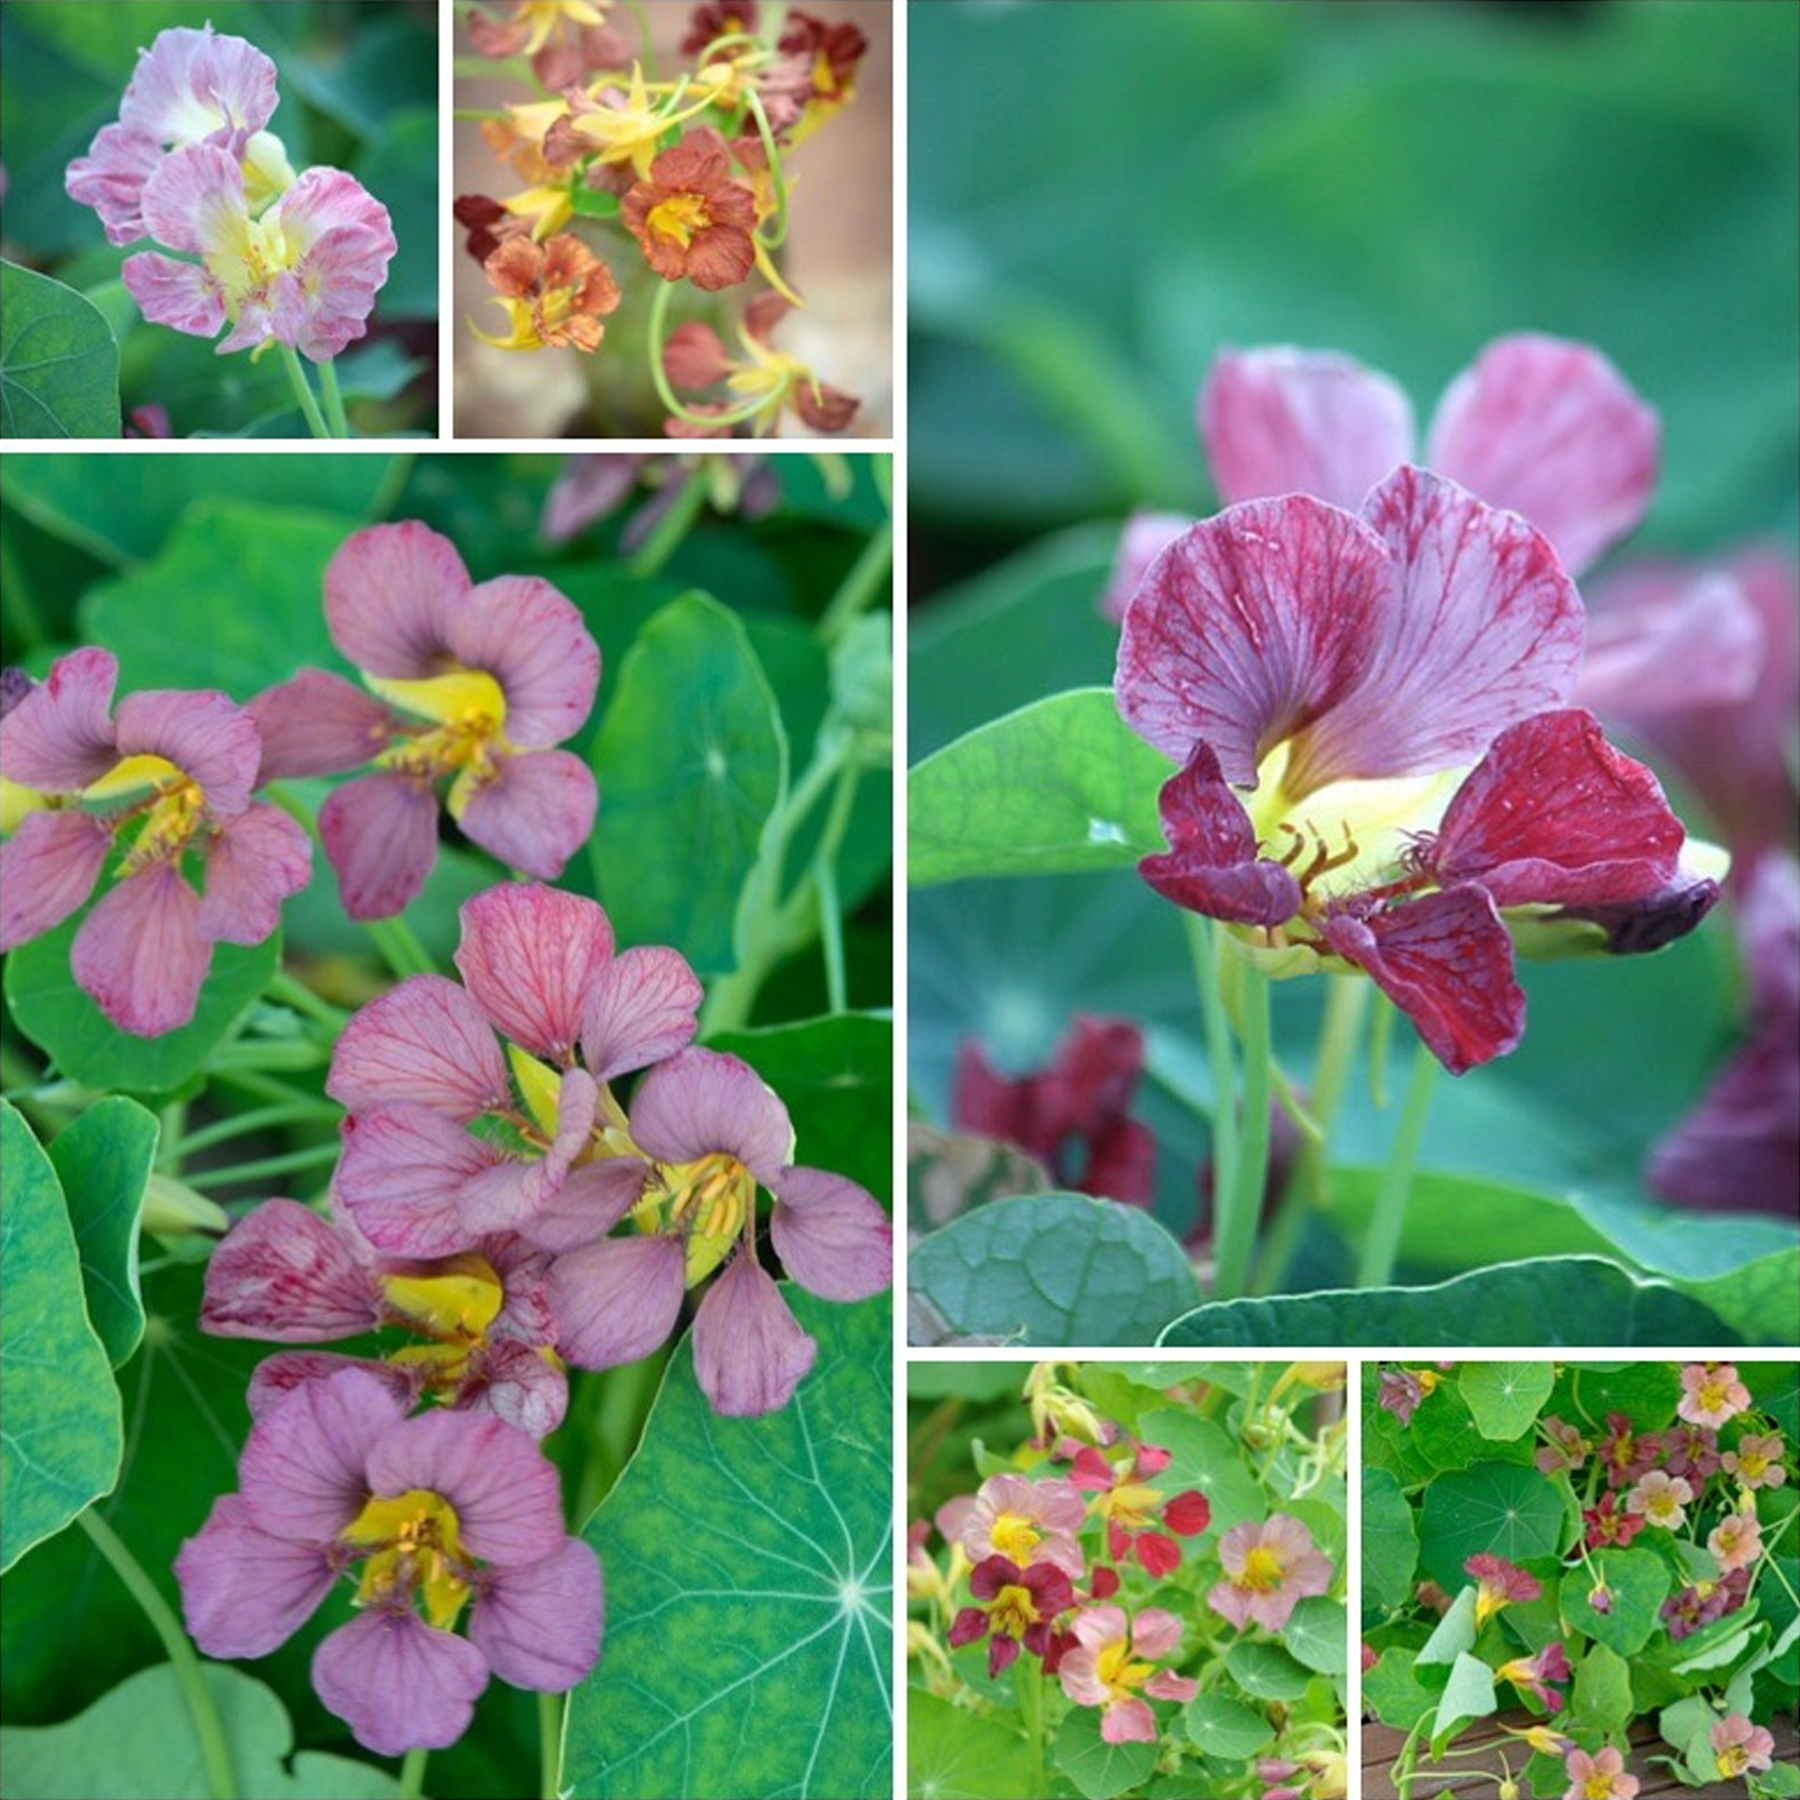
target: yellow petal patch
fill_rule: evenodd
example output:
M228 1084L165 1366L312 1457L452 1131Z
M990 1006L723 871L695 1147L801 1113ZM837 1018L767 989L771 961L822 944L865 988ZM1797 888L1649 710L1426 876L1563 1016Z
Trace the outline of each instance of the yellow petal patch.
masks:
M484 671L464 670L421 680L396 680L364 674L365 684L377 695L410 714L479 731L485 736L497 736L506 721L506 701L499 683Z
M508 1060L525 1106L533 1121L546 1136L553 1137L556 1131L559 1097L563 1077L547 1064L535 1058L514 1043L506 1045Z
M389 1275L382 1278L383 1292L389 1306L422 1333L439 1338L479 1339L499 1314L503 1301L503 1283L489 1262L472 1251L443 1261L431 1275Z
M84 797L95 800L110 800L145 789L183 781L187 779L178 767L164 758L149 753L125 757L109 771L83 790Z
M11 835L31 812L51 809L49 796L0 776L0 835Z

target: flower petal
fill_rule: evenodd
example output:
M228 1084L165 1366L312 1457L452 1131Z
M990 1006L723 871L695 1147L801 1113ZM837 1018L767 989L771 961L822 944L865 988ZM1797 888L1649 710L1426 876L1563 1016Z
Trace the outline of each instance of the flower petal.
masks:
M1292 493L1308 494L1350 511L1357 511L1371 488L1412 455L1415 425L1410 400L1390 378L1342 355L1280 347L1221 353L1212 365L1199 399L1199 427L1215 486L1225 504Z
M486 671L498 681L505 697L507 740L523 749L544 749L564 742L579 731L592 711L601 671L601 653L576 606L549 582L533 576L503 576L470 589L449 619L449 646L465 667Z
M450 1256L468 1248L474 1238L459 1209L459 1189L496 1166L512 1167L498 1151L428 1105L400 1100L360 1112L343 1123L344 1148L334 1180L334 1191L370 1244L391 1254L414 1257Z
M285 241L301 252L284 288L290 307L278 309L274 334L317 362L330 360L363 334L397 246L387 209L352 176L334 168L307 169L277 202L274 210Z
M1641 520L1656 482L1659 453L1659 421L1606 358L1587 345L1525 333L1496 340L1445 392L1432 423L1427 461L1492 505L1518 512L1551 540L1564 564L1577 575Z
M1137 1656L1157 1661L1172 1654L1180 1644L1184 1627L1179 1617L1164 1609L1151 1607L1141 1610L1132 1622L1132 1647Z
M799 1325L773 1278L748 1253L739 1253L715 1281L697 1310L692 1331L697 1380L717 1413L729 1417L759 1416L783 1408L814 1363L818 1345Z
M121 280L149 322L166 325L184 334L213 338L227 321L222 292L217 279L203 265L185 262L150 252L141 252L126 258L120 268Z
M174 150L160 161L145 183L141 203L147 233L167 249L198 254L222 252L241 260L241 246L249 220L242 170L235 158L216 145L198 144Z
M581 1682L599 1659L603 1625L604 1591L600 1561L591 1547L580 1539L569 1538L555 1554L531 1565L497 1570L484 1585L470 1618L469 1635L497 1675L514 1685L536 1691L563 1692Z
M401 1404L381 1379L360 1370L351 1370L299 1387L254 1425L240 1460L240 1486L252 1522L272 1535L318 1543L331 1543L361 1511L371 1492L364 1472L371 1450L395 1431L403 1415Z
M554 879L591 836L599 797L593 773L581 759L565 751L539 750L499 757L490 778L474 786L456 820L467 837L507 866L546 880Z
M342 677L316 669L302 669L297 676L256 696L246 707L259 726L263 747L260 780L340 774L365 764L386 747L392 736L392 716L383 704Z
M599 902L543 885L502 883L473 896L460 908L461 938L454 960L470 994L502 1036L561 1067L566 1066L579 1039L589 998L613 957L614 935Z
M456 1742L467 1729L476 1702L488 1682L488 1667L478 1648L452 1632L433 1629L411 1610L377 1607L364 1612L322 1640L311 1664L313 1686L326 1707L349 1724L358 1743L380 1755L399 1755L414 1748L439 1749Z
M697 1028L697 1011L704 997L703 987L684 957L666 946L635 947L614 958L602 971L591 992L581 1028L582 1054L589 1070L600 1081L665 1060L690 1043Z
M1101 1723L1101 1737L1104 1742L1114 1744L1133 1742L1155 1742L1158 1736L1154 1716L1146 1701L1134 1698L1112 1701L1103 1708Z
M305 888L311 873L311 841L303 827L275 806L257 802L229 822L214 840L206 859L205 888L198 929L207 940L249 945L262 942L279 926L282 901Z
M184 1542L174 1564L187 1630L207 1656L222 1658L251 1658L271 1654L308 1620L335 1583L337 1572L323 1546L276 1537L256 1528L240 1496L231 1493L216 1500L201 1531Z
M112 1023L135 1036L153 1037L188 1023L195 1013L200 989L211 964L212 948L199 931L200 898L182 877L177 864L163 861L124 879L100 900L78 930L71 949L71 969L76 981Z
M353 1252L346 1236L309 1208L291 1199L275 1198L263 1202L232 1225L208 1261L199 1318L202 1330L215 1335L250 1337L283 1342L324 1342L373 1329L381 1317L380 1288L373 1274Z
M1109 582L1099 604L1102 615L1121 624L1140 584L1157 556L1195 523L1190 516L1137 509L1125 521Z
M0 725L0 771L8 780L45 792L70 794L98 780L117 762L113 727L108 715L119 667L111 652L88 647L55 660L46 678L8 711Z
M417 1101L464 1123L481 1112L511 1105L511 1091L507 1068L486 1018L468 993L451 980L435 975L411 976L357 1012L338 1038L325 1091L352 1113L390 1102Z
M381 1382L393 1396L400 1415L411 1411L420 1396L423 1375L419 1363L403 1364L318 1351L290 1351L266 1357L253 1369L245 1397L253 1422L261 1420L301 1385L326 1381L342 1372L353 1369Z
M887 1214L867 1191L845 1178L819 1170L797 1167L783 1170L772 1190L778 1195L771 1222L771 1236L786 1273L806 1289L825 1298L840 1301L861 1300L889 1288L893 1277L893 1228Z
M113 841L107 828L92 815L73 810L32 811L22 819L14 836L0 845L0 950L10 950L43 934L77 911L89 896L105 864Z
M458 1408L487 1412L539 1440L558 1428L566 1415L568 1396L567 1379L560 1366L548 1362L533 1346L510 1340L492 1341L471 1354L453 1401Z
M1584 595L1587 603L1586 650L1574 700L1586 709L1615 718L1653 719L1659 714L1740 703L1752 692L1769 651L1763 623L1739 579L1723 569L1696 570L1665 564L1633 565Z
M1363 969L1414 1024L1428 1047L1454 1075L1513 1050L1523 1033L1525 998L1514 977L1511 940L1485 891L1459 886L1362 919L1349 912L1327 913L1322 929L1331 949Z
M96 136L87 155L70 163L65 175L65 192L78 204L92 208L100 218L108 240L115 245L126 245L147 234L140 206L144 183L164 158L164 149L154 137L115 122L104 125Z
M654 1160L682 1163L713 1152L725 1151L741 1160L763 1186L769 1186L789 1161L795 1138L787 1110L751 1067L734 1056L689 1047L649 1070L634 1093L629 1116L632 1140Z
M1221 775L1218 756L1207 742L1197 742L1184 768L1164 783L1159 796L1159 811L1169 851L1140 859L1139 874L1156 891L1179 906L1212 917L1246 924L1277 925L1296 915L1301 905L1301 891L1292 873L1280 864L1257 856L1256 832L1242 803Z
M521 1231L557 1193L576 1155L587 1145L598 1107L598 1088L586 1071L576 1067L564 1074L558 1091L554 1138L542 1159L523 1165L504 1164L485 1170L462 1186L456 1196L458 1211L466 1229L478 1235Z
M116 709L116 748L120 758L143 754L159 756L174 764L201 787L208 812L215 821L243 813L257 781L261 750L260 736L251 715L219 691L150 690L127 695Z
M349 917L363 921L395 916L416 898L436 862L438 805L430 785L410 776L381 774L360 777L333 791L319 810L318 825L327 856L339 878L342 902Z
M194 143L222 130L249 134L265 127L278 104L276 67L269 57L242 38L216 33L208 25L200 29L173 27L160 32L148 50L142 50L119 107L121 123L164 144Z
M439 660L449 650L449 618L472 584L463 561L450 541L416 520L370 527L351 535L332 558L325 575L325 611L331 639L351 663L373 675L396 679L423 679L444 673Z
M568 1361L582 1368L603 1369L639 1360L666 1341L678 1318L685 1289L683 1245L676 1237L652 1235L604 1239L556 1258L547 1277L547 1291L559 1328L557 1348Z
M553 1196L521 1223L520 1232L533 1244L552 1252L565 1252L599 1240L620 1221L641 1196L650 1174L649 1165L628 1156L577 1166L564 1179Z

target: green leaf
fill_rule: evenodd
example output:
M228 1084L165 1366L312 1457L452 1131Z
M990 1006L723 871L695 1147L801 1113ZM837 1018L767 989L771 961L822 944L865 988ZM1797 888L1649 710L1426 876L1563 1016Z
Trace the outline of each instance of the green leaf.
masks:
M1439 1621L1415 1659L1416 1668L1453 1665L1460 1656L1473 1647L1476 1635L1475 1615L1478 1596L1474 1586L1463 1585L1456 1593L1454 1601Z
M1137 1741L1110 1745L1102 1738L1098 1708L1077 1707L1068 1715L1053 1744L1054 1762L1069 1776L1086 1800L1112 1800L1145 1781L1156 1767L1159 1746Z
M1440 1695L1420 1684L1413 1672L1412 1652L1393 1645L1383 1651L1375 1667L1363 1673L1360 1679L1360 1697L1365 1707L1373 1711L1380 1722L1403 1733L1408 1732L1440 1703Z
M436 181L437 114L434 107L422 107L395 114L353 165L353 172L370 192L389 209L398 248L376 300L375 313L380 321L435 318L437 309L438 217Z
M1704 1278L1676 1278L1678 1285L1737 1331L1746 1344L1790 1345L1800 1338L1800 1248L1792 1247L1771 1253L1730 1272Z
M1625 1727L1635 1714L1628 1662L1604 1644L1595 1644L1589 1649L1576 1670L1571 1702L1571 1721L1579 1727L1608 1738Z
M1393 1475L1386 1470L1365 1465L1362 1471L1362 1560L1365 1597L1377 1607L1388 1610L1399 1609L1410 1600L1419 1547L1412 1510Z
M1325 1674L1342 1675L1348 1668L1347 1634L1348 1630L1347 1609L1342 1602L1319 1596L1302 1599L1296 1604L1282 1633L1284 1644L1292 1656L1306 1667Z
M1426 1488L1420 1526L1421 1560L1425 1573L1449 1591L1465 1583L1464 1563L1473 1555L1491 1553L1514 1563L1558 1553L1565 1530L1566 1514L1562 1498L1550 1481L1531 1466L1495 1461L1444 1474Z
M1490 1716L1498 1707L1492 1672L1486 1664L1471 1654L1463 1653L1456 1660L1440 1701L1432 1729L1433 1755L1440 1753L1443 1744L1470 1721Z
M738 617L707 596L689 593L650 618L622 661L616 689L595 741L594 761L603 800L592 851L600 892L622 942L673 944L704 975L736 967L734 929L741 892L760 858L764 826L781 803L787 780L787 745L772 692Z
M914 767L908 778L908 880L913 887L979 876L1014 876L1133 867L1141 856L1163 848L1156 807L1158 789L1172 772L1168 760L1129 731L1118 714L1111 689L1092 688L1049 697L974 731Z
M1233 1762L1247 1759L1273 1740L1276 1732L1264 1714L1222 1693L1202 1693L1185 1707L1183 1718L1188 1737L1202 1751Z
M139 1221L160 1135L156 1116L126 1096L109 1096L94 1103L52 1141L48 1153L66 1199L77 1242L89 1315L115 1369L128 1360L142 1339L145 1318L138 1277Z
M1159 1491L1172 1495L1192 1488L1204 1494L1212 1507L1212 1518L1200 1539L1220 1534L1240 1523L1263 1520L1269 1509L1269 1502L1236 1441L1216 1420L1199 1418L1190 1408L1167 1407L1143 1413L1138 1425L1143 1439L1169 1451L1171 1460L1153 1483Z
M1484 1439L1503 1441L1519 1438L1528 1430L1551 1393L1556 1376L1548 1362L1475 1362L1464 1364L1457 1376L1458 1386L1472 1413L1477 1428Z
M818 1342L817 1362L786 1409L758 1419L717 1418L694 1379L691 1335L676 1350L637 1452L583 1534L600 1554L607 1574L609 1628L603 1661L570 1698L562 1781L577 1792L642 1797L788 1793L799 1800L850 1800L890 1794L891 1313L884 1299L846 1306L820 1301L788 1285L783 1290L801 1324Z
M121 1401L104 1349L85 1310L77 1251L55 1170L24 1119L9 1103L0 1101L0 1255L8 1290L0 1324L0 1569L9 1568L35 1544L59 1532L92 1501L110 1491L118 1475L123 1446Z
M1612 1411L1625 1414L1637 1432L1660 1431L1674 1420L1682 1392L1677 1364L1649 1361L1609 1367L1583 1363L1563 1364L1558 1386L1546 1413L1568 1421L1585 1416L1598 1421Z
M1410 1429L1411 1440L1421 1455L1438 1471L1465 1468L1475 1462L1493 1459L1497 1448L1478 1431L1473 1414L1455 1379L1440 1379L1435 1389L1422 1400L1412 1418Z
M603 219L618 217L621 205L621 196L607 191L588 188L584 183L576 182L569 194L572 210L577 217Z
M1076 1194L1060 1193L992 1202L921 1238L910 1254L910 1283L957 1332L1000 1336L1020 1345L1148 1345L1162 1326L1197 1299L1197 1281L1183 1247L1140 1209Z
M1421 1343L1447 1347L1549 1347L1600 1342L1632 1347L1736 1342L1714 1314L1667 1283L1641 1280L1600 1257L1559 1257L1507 1264L1429 1287L1326 1291L1318 1294L1210 1304L1170 1323L1158 1342L1171 1346L1237 1347Z
M1600 1582L1611 1594L1610 1610L1598 1613L1587 1598L1594 1584L1583 1578L1563 1581L1560 1604L1562 1617L1569 1626L1627 1659L1644 1649L1658 1626L1658 1611L1671 1589L1672 1577L1662 1558L1650 1550L1607 1548L1592 1553L1591 1560Z
M67 438L118 438L121 433L118 348L104 315L85 296L45 275L0 261L0 437Z
M1255 1697L1268 1700L1291 1701L1303 1696L1315 1677L1278 1645L1240 1638L1226 1653L1226 1666L1232 1677L1244 1691Z
M100 1792L124 1800L213 1800L189 1706L173 1667L165 1664L134 1674L75 1717L50 1727L10 1727L0 1731L7 1796L32 1796L36 1800L83 1800ZM203 1662L201 1675L219 1711L240 1800L381 1800L399 1793L398 1783L386 1770L352 1759L305 1750L293 1758L294 1730L281 1700L269 1687L232 1667Z
M1035 1778L1035 1759L1023 1736L996 1721L976 1715L917 1687L907 1695L907 1792L912 1800L1031 1800Z
M218 944L191 1023L156 1038L139 1038L120 1032L74 982L68 954L81 920L74 919L8 954L3 992L17 1025L52 1059L60 1073L89 1087L151 1094L169 1092L189 1080L250 1009L279 964L280 933L253 947Z

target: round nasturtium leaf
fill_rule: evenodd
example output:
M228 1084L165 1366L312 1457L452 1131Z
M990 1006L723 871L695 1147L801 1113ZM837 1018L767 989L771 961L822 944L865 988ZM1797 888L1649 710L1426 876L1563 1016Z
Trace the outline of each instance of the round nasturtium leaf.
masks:
M1530 1465L1489 1461L1443 1475L1426 1489L1421 1518L1421 1562L1425 1573L1451 1592L1465 1583L1464 1564L1473 1555L1490 1553L1517 1564L1529 1558L1554 1555L1560 1550L1567 1517L1563 1500L1550 1480Z
M1660 1557L1650 1550L1606 1548L1594 1553L1591 1560L1600 1583L1565 1578L1560 1601L1563 1619L1575 1630L1629 1659L1643 1649L1657 1627L1659 1609L1672 1587L1672 1573ZM1603 1585L1611 1598L1608 1609L1600 1612L1591 1604L1590 1595L1596 1585Z

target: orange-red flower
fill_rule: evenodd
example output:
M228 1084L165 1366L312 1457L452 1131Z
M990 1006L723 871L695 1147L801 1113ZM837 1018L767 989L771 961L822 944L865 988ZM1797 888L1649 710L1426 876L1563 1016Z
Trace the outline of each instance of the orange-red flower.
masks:
M733 399L722 409L713 403L686 405L686 413L721 417L728 422L710 430L683 417L669 420L664 427L671 436L728 436L734 424L748 422L757 437L776 431L783 410L791 410L813 429L823 432L843 431L851 422L860 401L823 382L800 359L775 349L769 340L774 328L790 309L778 295L765 292L748 304L737 331L749 360L734 360L710 326L690 321L672 333L662 349L664 370L672 386L697 390L724 381Z
M498 291L497 301L507 312L512 331L504 338L476 330L478 337L500 348L519 350L569 346L591 352L598 347L605 331L600 318L617 308L621 291L606 264L598 259L573 234L559 234L541 244L521 236L502 242L483 264L489 281Z
M699 288L717 290L745 281L754 266L755 254L751 233L758 219L754 192L730 179L731 160L722 139L712 129L693 130L654 159L648 179L638 181L622 198L620 219L639 241L649 265L667 280L689 279Z

